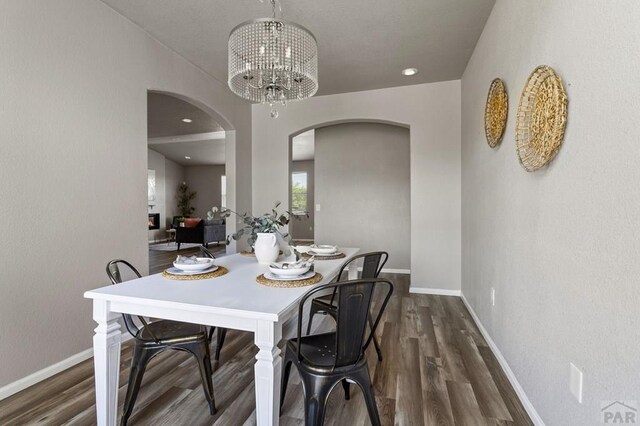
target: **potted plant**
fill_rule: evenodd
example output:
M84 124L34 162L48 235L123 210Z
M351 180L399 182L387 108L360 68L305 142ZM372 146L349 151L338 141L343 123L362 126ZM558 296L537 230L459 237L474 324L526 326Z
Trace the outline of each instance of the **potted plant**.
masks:
M287 243L292 239L288 233L282 233L280 229L289 223L292 217L299 220L302 218L287 211L280 214L277 210L281 203L276 202L270 213L266 213L260 216L253 216L246 213L240 214L227 208L218 209L217 207L213 207L207 216L211 218L218 214L222 218L228 218L232 213L242 219L243 227L233 234L227 237L227 245L233 240L238 240L243 236L248 235L248 243L252 248L259 263L264 264L268 264L273 262L277 259L280 249L278 242L278 236Z
M191 215L195 210L191 203L195 198L198 192L194 191L191 191L185 181L179 187L176 196L177 201L178 199L177 206L178 210L183 217L187 217Z

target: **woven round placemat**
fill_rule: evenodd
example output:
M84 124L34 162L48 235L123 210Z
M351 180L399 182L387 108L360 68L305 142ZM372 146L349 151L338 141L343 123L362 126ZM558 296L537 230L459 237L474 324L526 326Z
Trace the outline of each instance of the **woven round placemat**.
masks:
M316 284L322 281L323 277L321 273L316 273L314 276L303 280L294 280L288 281L274 280L268 279L262 274L256 277L256 282L259 284L271 287L288 288L302 287Z
M180 275L172 274L167 271L166 270L162 272L162 277L173 280L196 280L209 279L219 277L228 273L228 269L222 266L218 266L218 269L214 271L208 273L192 275Z
M489 146L493 148L497 146L501 141L506 127L508 110L508 98L504 83L501 79L497 78L491 82L486 102L484 118L486 139Z
M316 255L314 259L314 260L318 261L327 260L331 260L340 259L345 257L347 256L343 253L338 253L338 254L326 256L320 256ZM306 259L308 259L313 256L313 255L306 253L302 253L302 257Z
M521 165L529 172L535 171L548 164L556 155L563 141L567 118L567 111L568 99L563 86L562 80L552 68L547 66L539 66L531 74L521 96L517 114L515 134L517 154Z

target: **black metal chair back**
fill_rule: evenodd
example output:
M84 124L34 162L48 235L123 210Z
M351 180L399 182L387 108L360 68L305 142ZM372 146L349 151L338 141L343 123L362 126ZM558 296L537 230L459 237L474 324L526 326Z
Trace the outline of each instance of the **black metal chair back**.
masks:
M376 252L370 252L357 255L348 260L342 265L338 276L337 277L336 281L340 281L343 274L349 267L352 263L357 262L363 258L362 271L359 277L361 279L377 278L387 261L389 257L388 253L383 251L378 251Z
M113 285L123 283L120 267L122 264L126 267L139 278L142 277L136 268L127 261L120 259L116 259L109 262L106 267L106 271ZM138 333L140 332L140 328L135 322L132 315L126 314L122 314L126 329L133 337L137 337ZM136 316L138 320L145 326L149 325L142 316ZM149 329L149 333L157 342L157 339Z
M208 249L206 247L202 246L200 246L200 250L202 257L207 257L212 259L216 259L215 255Z
M352 263L357 262L361 259L363 259L362 271L359 275L359 279L364 279L377 278L387 261L389 256L387 252L380 251L378 252L370 252L357 255L348 260L341 266L340 271L334 281L341 281L344 272L349 268ZM334 305L336 296L336 289L334 289L330 303Z
M392 283L383 279L362 279L349 281L331 283L314 288L305 294L299 303L297 342L301 340L302 328L303 310L306 301L319 292L329 289L335 289L337 306L336 329L336 355L334 368L355 364L360 360L368 346L371 342L381 317L393 291ZM365 339L374 291L379 287L386 291L383 301L379 306L378 311L375 315L368 334ZM300 345L298 345L297 352L298 359L301 360Z

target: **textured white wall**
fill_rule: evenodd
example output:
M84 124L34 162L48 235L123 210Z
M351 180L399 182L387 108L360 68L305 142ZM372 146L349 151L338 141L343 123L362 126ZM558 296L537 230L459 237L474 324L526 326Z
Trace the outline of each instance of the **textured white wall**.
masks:
M389 259L385 267L393 269L410 269L410 207L409 130L403 127L374 123L347 123L322 128L315 131L315 169L316 203L321 205L321 210L315 214L315 240L321 244L336 244L340 246L359 246L364 252L375 251L385 251L389 253Z
M516 1L498 0L462 79L463 261L463 292L501 350L545 423L551 425L599 425L600 400L640 400L640 323L640 128L637 121L640 116L640 2L633 0L598 1ZM562 76L569 99L568 124L564 144L550 168L527 174L517 161L514 139L515 116L521 91L532 69L541 64L551 65ZM488 86L494 77L504 78L510 99L508 126L501 147L489 149L483 132L483 114ZM584 371L584 403L580 406L569 392L569 361ZM496 288L496 307L490 307L490 287Z
M227 156L232 160L231 189L239 191L237 209L250 209L250 156L251 120L250 107L229 92L226 85L215 80L148 36L145 32L97 0L71 0L60 2L29 0L7 0L0 3L2 53L0 57L0 92L3 96L0 111L0 215L5 226L0 247L3 270L0 280L0 386L4 385L91 347L94 324L91 313L91 302L83 298L83 291L108 284L104 269L107 261L115 257L129 259L144 273L148 270L146 177L147 171L147 90L151 89L182 94L219 113L217 120L235 128L227 142ZM33 256L38 256L38 266L34 267Z
M461 211L460 196L460 81L444 82L317 97L281 108L279 119L270 119L268 107L257 105L252 106L253 209L255 214L269 210L274 200L288 200L288 187L289 135L325 123L359 120L377 120L404 124L410 126L411 244L411 286L460 290L461 258L460 245L461 241L460 228Z

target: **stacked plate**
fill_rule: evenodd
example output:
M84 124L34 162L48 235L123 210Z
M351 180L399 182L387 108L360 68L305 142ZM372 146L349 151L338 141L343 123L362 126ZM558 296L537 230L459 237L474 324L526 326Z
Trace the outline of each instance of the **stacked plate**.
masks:
M300 261L298 262L278 262L270 264L269 271L264 274L265 278L278 281L291 281L308 279L316 275L315 271L311 271L310 269L314 262L304 261Z
M318 257L329 256L334 256L342 254L338 249L338 247L334 245L318 245L314 244L310 246L310 248L307 253L310 255Z
M174 267L167 269L168 273L176 275L196 275L208 273L216 271L219 267L215 265L214 259L206 257L203 258L194 256L190 257L179 256L173 263Z

